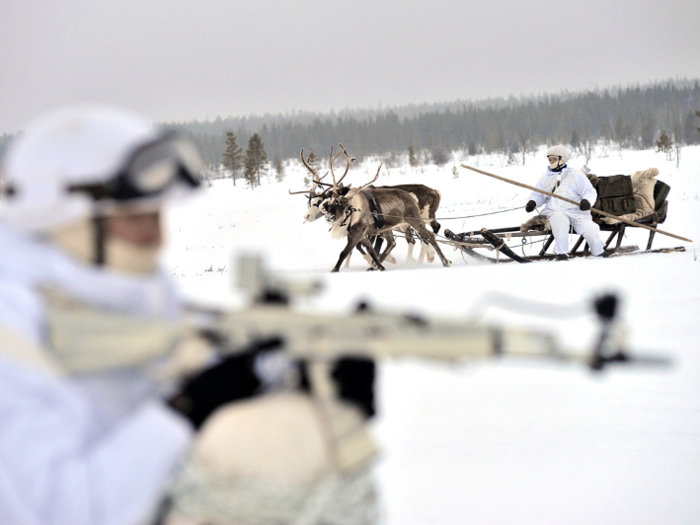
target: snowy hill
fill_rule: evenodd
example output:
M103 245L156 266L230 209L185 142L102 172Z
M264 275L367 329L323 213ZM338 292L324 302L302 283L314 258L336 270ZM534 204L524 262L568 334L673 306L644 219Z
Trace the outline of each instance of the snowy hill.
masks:
M537 317L573 303L585 303L604 291L619 292L632 349L672 357L674 366L662 369L613 367L600 376L572 365L509 359L452 366L407 359L382 365L380 380L380 414L375 428L384 453L378 470L388 525L456 524L687 524L700 523L700 330L697 319L700 313L700 147L683 148L680 166L654 151L599 151L588 165L597 175L611 175L658 167L660 179L671 186L668 218L661 229L695 240L690 244L656 234L654 247L686 246L686 253L679 253L527 264L480 265L442 244L453 267L444 269L438 261L418 267L405 265L406 244L400 239L394 253L400 263L384 272L365 272L366 262L354 254L349 269L329 275L345 242L331 240L325 221L303 224L306 200L287 191L303 189L303 171L297 164L288 167L284 183L268 182L252 191L225 180L215 181L195 198L172 208L168 218L170 244L164 263L193 299L214 304L241 305L244 299L233 288L236 254L252 251L263 253L270 267L291 277L313 275L324 282L324 292L299 306L311 310L350 311L359 299L369 299L378 309L398 309L454 318L478 315L487 322L546 328L569 348L583 350L591 345L597 328L592 312L575 318ZM534 186L546 163L543 150L527 157L525 166L507 166L504 157L455 158L445 166L383 168L378 184L423 183L441 191L443 197L438 216L443 228L459 231L517 225L531 217L521 209L482 217L460 218L525 206L529 192L458 167L456 179L451 167L464 163ZM352 168L346 180L357 186L372 179L380 162L369 160ZM521 313L489 305L496 293L536 302ZM646 245L648 231L630 231L624 244ZM584 159L574 158L570 164L580 168Z

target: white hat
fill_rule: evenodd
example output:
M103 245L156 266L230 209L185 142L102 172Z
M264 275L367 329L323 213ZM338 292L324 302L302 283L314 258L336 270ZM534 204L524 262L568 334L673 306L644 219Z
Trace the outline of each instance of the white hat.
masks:
M30 232L46 232L94 215L108 203L117 204L158 195L175 180L180 172L187 172L192 187L197 185L196 172L202 163L194 147L178 138L178 148L169 147L175 139L165 135L161 129L138 116L122 110L104 107L83 106L64 108L50 113L32 122L11 144L4 159L3 172L8 194L0 202L0 220L18 229ZM149 145L168 145L167 151L159 151L157 159ZM148 181L157 179L157 188Z

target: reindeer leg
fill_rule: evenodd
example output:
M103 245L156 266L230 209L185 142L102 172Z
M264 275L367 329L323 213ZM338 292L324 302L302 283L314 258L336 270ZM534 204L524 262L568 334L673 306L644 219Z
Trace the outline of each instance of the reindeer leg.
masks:
M430 225L433 231L436 235L440 230L441 226L437 221L433 212L432 216L432 220L430 221ZM429 263L433 262L435 258L435 252L432 246L429 244L426 248L427 258Z
M410 226L402 230L405 236L408 246L407 263L416 263L415 259L413 255L413 251L416 243L412 228Z
M421 248L420 261L421 263L427 258L428 263L432 263L435 259L435 251L432 246L428 243L423 241Z
M419 263L422 264L427 259L428 263L432 263L435 258L435 253L432 247L425 239L421 237L421 249L419 257Z
M357 248L362 253L364 257L371 269L377 269L371 256L362 249L362 243L358 243ZM369 239L370 242L374 241L374 248L376 253L379 253L381 246L381 240L376 234Z
M432 245L428 244L426 246L425 244L425 249L428 262L431 263L435 260L435 255L436 253Z
M360 252L367 263L367 264L371 265L373 262L370 256L366 253L362 247L362 245L358 243L355 248Z
M428 244L433 247L435 251L438 255L444 267L451 266L451 263L444 255L440 249L438 243L436 242L435 235L427 229L422 222L418 224L411 224L418 233L422 241L426 244Z
M385 268L382 265L380 260L370 241L364 236L360 241L365 247L373 259L377 269L384 272ZM372 270L376 268L371 267L367 270Z
M350 261L352 256L352 250L348 255L343 265L344 268L349 268Z
M341 253L337 262L333 269L330 271L333 273L339 272L339 270L343 262L357 244L361 235L354 234L352 235L348 234L348 242L346 246Z
M387 246L385 250L380 257L380 261L385 261L389 257L394 260L394 264L396 261L390 254L390 253L396 245L396 242L393 233L389 231L382 234L382 237L386 238L387 242Z
M383 263L385 260L389 263L396 264L396 259L389 254L389 248L385 249L384 254L381 253L381 249L384 239L384 234L378 235L373 236L374 244L374 248L380 259Z
M444 267L448 267L452 265L451 261L446 258L442 252L434 236L433 236L431 242L430 240L430 244L435 251L439 257Z
M386 261L387 262L393 264L397 263L396 259L389 253L393 247L389 248L389 241L390 237L385 233L380 236L377 236L374 247L382 262ZM382 244L385 237L387 240L387 248L385 249L383 254L380 254ZM391 237L391 241L393 241L393 235L389 233Z
M383 236L379 235L375 235L371 238L374 242L374 248L375 252L379 254L381 252L381 248L383 243Z
M426 257L426 246L425 242L421 241L421 248L418 261L422 265Z

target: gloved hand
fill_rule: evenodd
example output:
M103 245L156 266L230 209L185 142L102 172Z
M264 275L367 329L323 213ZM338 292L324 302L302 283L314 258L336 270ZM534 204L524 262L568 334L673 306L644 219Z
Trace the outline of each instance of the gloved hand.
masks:
M338 359L333 365L331 372L331 377L335 383L339 398L357 406L368 419L375 415L375 401L374 386L376 374L376 366L374 360L361 357L347 357ZM299 364L300 380L300 388L307 392L311 390L307 367L308 363L302 360Z
M583 212L584 211L590 210L591 206L590 202L588 200L584 199L582 199L580 203L580 208Z
M359 407L369 419L375 415L375 401L374 388L376 373L376 366L374 360L361 357L354 358L342 358L337 361L334 366L331 374L337 385L338 389L338 393L341 398Z
M267 352L282 347L282 339L271 339L254 344L244 352L226 357L220 362L186 381L179 392L170 398L168 402L170 406L190 420L196 429L199 429L206 419L218 408L227 403L252 397L258 392L262 383L256 372L256 358L262 352Z
M533 211L536 207L536 202L533 200L529 200L527 204L526 203L525 211L529 213Z

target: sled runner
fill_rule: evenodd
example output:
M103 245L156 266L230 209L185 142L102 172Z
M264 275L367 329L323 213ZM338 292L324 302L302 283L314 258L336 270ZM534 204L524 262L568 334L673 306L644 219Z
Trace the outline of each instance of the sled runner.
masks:
M604 245L606 253L613 256L648 253L665 253L686 251L684 247L652 249L657 226L664 223L667 217L670 186L654 178L659 171L654 169L636 173L632 176L620 175L605 177L588 176L599 194L594 208L609 214L632 220L632 224L607 219L594 213L594 221L598 223L601 231L610 233ZM556 256L548 251L554 240L548 221L542 216L536 216L521 226L456 233L445 229L444 236L470 257L489 262L515 262L525 263L542 260L554 260ZM638 246L623 246L622 241L628 228L645 227L651 227L645 250L640 250ZM590 249L581 234L568 254L570 258L590 255ZM537 242L544 242L541 250L535 255L517 254L514 250ZM496 257L477 251L478 249L496 250ZM517 246L512 241L521 240L521 246ZM576 233L570 228L570 234Z

